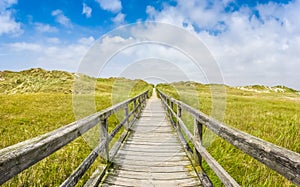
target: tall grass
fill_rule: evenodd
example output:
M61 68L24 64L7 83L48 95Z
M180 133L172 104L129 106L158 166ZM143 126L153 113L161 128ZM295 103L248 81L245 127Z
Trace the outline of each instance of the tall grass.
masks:
M280 146L284 147L293 151L300 153L300 138L299 134L300 130L300 107L299 94L295 92L293 93L289 91L285 93L260 93L248 91L243 91L234 88L226 87L226 108L223 122L228 125ZM228 172L237 182L243 186L295 186L286 179L249 156L245 154L227 142L220 138L216 137L213 142L206 142L207 149L210 153ZM193 84L193 86L182 83L165 85L158 85L158 88L171 96L181 100L197 108L206 114L211 115L212 107L212 97L210 91L210 85ZM216 186L222 186L221 183L205 162L203 167ZM192 117L187 114L183 114L183 119L193 133ZM190 97L198 98L200 105L195 105L195 102Z
M56 71L50 72L39 69L33 69L18 73L16 72L0 72L1 79L0 86L0 134L1 138L0 143L0 149L51 131L75 121L73 98L72 94L73 76L69 73ZM72 173L92 150L84 136L77 139L53 154L19 174L4 184L3 186L58 186ZM144 91L152 88L152 86L141 80L132 80L122 79L123 85L114 85L117 78L109 79L96 79L96 91L93 96L82 94L82 101L91 99L95 100L95 107L97 111L104 109L112 105L112 92L113 88L118 86L119 95L122 95L122 91L129 89L128 94L120 99L123 100L136 95ZM101 163L101 158L97 160L84 176L82 180L79 182L78 186L82 186L88 179L93 172ZM120 120L114 116L109 118L109 130L113 129ZM99 129L95 127L89 131L99 133Z

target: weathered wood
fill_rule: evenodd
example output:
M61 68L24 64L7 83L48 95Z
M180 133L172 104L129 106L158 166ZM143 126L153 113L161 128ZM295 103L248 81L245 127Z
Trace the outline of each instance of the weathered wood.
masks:
M228 126L212 118L197 110L182 102L169 97L162 92L158 90L159 93L164 97L169 99L188 112L197 118L197 120L207 127L209 129L219 136L247 154L261 162L267 166L280 174L285 177L292 182L300 186L300 154L286 149L263 140Z
M107 178L103 180L102 187L106 184L112 185L135 186L147 186L148 184L147 179L151 180L152 186L159 186L163 184L167 186L186 186L190 185L200 186L201 184L195 172L188 169L191 163L187 157L175 134L167 120L165 118L165 111L164 113L160 100L151 98L141 116L140 120L131 128L133 133L128 137L126 143L123 144L112 161L114 164L114 169L108 173ZM155 110L155 114L153 114L153 110Z
M75 186L77 183L87 170L94 162L98 156L99 152L100 153L104 150L106 146L106 142L104 141L102 141L88 156L80 165L60 186L62 187L66 187Z
M125 129L128 130L129 126L129 118L128 114L130 113L128 111L129 109L127 104L124 109L124 119L126 119L126 121L124 125Z
M136 98L133 102L134 109L132 110L136 110L137 108L137 100ZM135 118L138 118L138 114L136 112L134 115Z
M0 184L4 184L3 183L19 173L34 164L46 157L75 139L85 132L99 123L100 119L97 115L92 115L88 117L56 130L46 134L37 137L17 144L0 150Z
M48 156L69 143L92 128L99 123L101 119L105 119L116 111L121 109L141 96L146 95L148 91L143 93L133 98L132 98L101 111L94 114L53 131L29 140L24 141L9 147L0 150L0 185L27 168L33 165L44 158ZM135 111L142 107L138 105Z
M181 118L182 112L182 111L181 107L177 104L177 128L179 125L178 118Z
M100 165L93 173L89 180L84 184L84 187L93 187L98 186L104 176L105 175L108 168L108 165Z
M226 187L238 187L240 186L227 172L210 154L207 151L199 142L194 142L194 145L199 153L200 153L210 167L215 173Z
M109 167L110 167L111 163L107 164L105 166L99 167L96 169L90 178L85 184L84 186L86 187L97 186L99 185ZM128 134L128 131L124 131L126 132L123 132L121 136L120 136L118 140L113 146L109 152L109 160L111 160L114 158L122 143ZM110 133L110 137L113 137L112 133L111 135Z
M108 132L108 125L106 117L105 119L101 119L100 128L100 143L102 142L106 143L104 144L104 148L105 149L101 150L100 155L103 161L105 161L107 164L109 161L109 149Z
M183 123L181 119L180 119L182 112L182 111L181 107L177 104L177 115L176 117L177 121L175 127L177 129L177 133L181 143L185 149L187 155L191 161L197 175L201 182L204 187L213 187L213 185L211 181L202 168L201 170L197 169L198 166L202 167L203 166L199 162L199 161L201 157L200 153L195 149L195 146L193 149L194 154L192 155L191 153L191 149L188 143L183 136L183 135L180 129L180 121L182 125ZM200 128L201 129L194 129L194 135L196 130L198 130L199 136L199 140L202 141L202 124ZM166 102L163 102L165 110L169 109L168 108L168 106L166 106ZM192 161L196 159L197 159L196 162L194 162ZM186 133L190 134L190 138L192 135L188 132ZM195 141L195 138L194 140L191 141ZM200 130L201 134L199 132ZM195 155L196 152L197 155ZM197 158L194 157L197 156ZM160 97L163 98L165 97Z
M198 120L194 118L194 140L192 141L197 142L199 142L202 146L202 125ZM201 168L202 166L202 159L201 155L194 146L193 152L194 156L195 164L200 166Z

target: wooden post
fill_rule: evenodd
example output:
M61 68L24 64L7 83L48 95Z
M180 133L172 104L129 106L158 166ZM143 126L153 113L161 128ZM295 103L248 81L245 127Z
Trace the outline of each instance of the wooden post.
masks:
M129 130L129 120L128 116L129 112L128 104L127 104L124 109L124 119L126 119L126 121L124 125L125 129L128 130Z
M168 113L168 115L170 115L170 111L168 107L169 105L169 100L170 99L166 98L166 109Z
M173 125L174 123L174 121L172 116L172 112L170 110L169 116L170 120L172 123ZM173 103L170 99L170 107L172 111L173 109Z
M202 144L202 140L203 126L194 116L194 142L200 142L201 146ZM194 156L195 164L201 166L202 168L202 157L199 152L195 149L195 146L193 152L194 152Z
M108 163L109 159L109 155L108 142L108 127L107 118L103 118L105 119L101 119L100 126L100 142L101 142L105 141L106 143L105 144L105 148L100 153L101 158L102 158L105 163Z
M147 94L144 94L144 98L143 102L144 104L144 108L146 106Z
M143 95L142 98L143 108L144 108L146 103L145 102L145 95Z
M140 97L138 98L139 102L139 106L140 104L139 109L139 117L141 114L143 102L142 104L142 98Z
M134 102L134 109L135 109L134 113L134 117L137 118L138 118L138 114L137 116L138 112L138 109L136 109L137 105L137 99L134 99L133 104Z
M177 125L176 123L177 128L180 128L179 123L179 118L181 118L182 112L182 110L180 106L179 105L178 103L177 106Z

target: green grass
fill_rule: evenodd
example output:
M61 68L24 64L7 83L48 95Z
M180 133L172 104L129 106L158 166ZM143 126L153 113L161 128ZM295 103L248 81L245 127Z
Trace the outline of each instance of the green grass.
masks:
M152 86L145 82L140 80L128 80L123 78L95 79L85 76L81 76L80 85L83 91L73 97L72 92L74 81L73 74L59 71L47 71L40 69L33 69L20 72L0 72L0 134L1 138L0 145L0 149L51 131L75 121L78 117L73 114L77 107L83 107L83 114L88 115L92 113L106 108L118 101L122 101L138 94L146 90L152 89ZM58 186L71 174L91 151L90 142L87 144L87 136L82 136L45 159L16 176L2 186ZM77 186L82 186L101 162L98 158ZM113 116L108 119L110 132L119 121L119 117ZM97 126L88 132L93 137L98 137L99 130ZM96 82L94 94L89 94L90 88Z
M231 87L225 86L226 92L226 105L223 122L233 127L275 144L286 148L296 152L300 153L300 138L299 134L300 130L300 96L297 91L284 87L279 86L276 88L284 88L286 91L282 93L273 91L268 92L245 91ZM243 186L295 186L286 179L249 156L240 151L236 148L220 138L215 137L213 142L209 142L208 140L204 140L208 150L211 154L228 172L237 182ZM196 83L185 83L181 82L168 85L158 85L158 88L170 95L185 102L209 115L212 115L212 101L211 90L214 87L210 85L203 85ZM221 184L205 162L204 168L216 186L221 186ZM192 132L192 119L190 115L183 113L183 119ZM263 89L264 87L253 87L257 89Z

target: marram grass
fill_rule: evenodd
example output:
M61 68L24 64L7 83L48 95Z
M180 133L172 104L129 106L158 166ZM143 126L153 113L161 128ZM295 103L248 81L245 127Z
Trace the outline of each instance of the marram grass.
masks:
M32 69L20 72L0 72L0 149L54 130L75 121L72 93L72 89L74 81L72 74L66 72L56 71L51 72L40 69ZM3 186L58 186L73 172L92 150L83 135L58 151L22 172L5 183ZM149 89L153 87L142 80L131 80L111 78L109 79L93 79L96 83L95 95L91 96L82 93L79 103L91 99L95 100L95 109L98 111L117 103L112 102L112 97L116 100L122 101ZM77 186L82 186L89 178L93 172L101 163L99 156L96 161L79 182ZM113 129L120 119L113 116L109 118L109 130ZM100 130L95 127L88 132L97 134ZM129 90L125 95L121 92L125 90ZM87 81L93 78L86 77ZM117 90L112 95L113 89ZM114 85L117 81L118 85Z
M225 114L223 122L228 125L272 143L294 151L300 153L300 96L298 92L287 88L285 92L265 91L267 92L257 91L247 91L235 88L225 86L226 96ZM222 139L217 137L213 141L206 143L207 148L210 153L225 169L241 186L266 186L270 187L279 186L295 186L289 181L256 160L247 155ZM186 83L183 82L179 83L159 85L157 87L170 96L183 100L192 106L196 107L206 114L210 115L212 110L211 85L204 85L196 83ZM206 163L204 163L204 168L215 185L216 186L223 186ZM183 119L192 133L193 131L193 119L188 115L183 112ZM199 105L193 100L198 97ZM277 88L284 88L286 87L274 87ZM253 89L255 87L247 87Z

